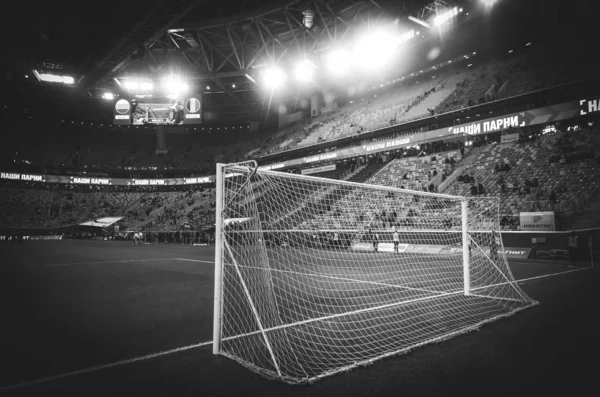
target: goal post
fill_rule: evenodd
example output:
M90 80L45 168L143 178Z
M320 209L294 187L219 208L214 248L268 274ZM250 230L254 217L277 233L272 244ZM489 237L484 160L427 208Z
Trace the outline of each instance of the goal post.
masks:
M462 240L463 271L464 285L464 291L465 295L470 295L470 275L469 262L471 250L468 232L468 202L466 199L461 201L461 218Z
M213 354L218 354L220 350L221 342L222 289L222 276L223 262L222 258L223 252L222 236L223 230L223 188L224 190L223 179L224 165L220 163L216 165L216 200L215 207L216 211L215 224L215 269L214 282L213 335Z
M516 283L495 236L499 231L499 200L495 198L469 198L400 189L395 187L347 182L258 169L255 161L233 164L217 164L216 184L215 261L213 353L225 356L266 377L294 384L307 383L431 343L448 339L537 304Z

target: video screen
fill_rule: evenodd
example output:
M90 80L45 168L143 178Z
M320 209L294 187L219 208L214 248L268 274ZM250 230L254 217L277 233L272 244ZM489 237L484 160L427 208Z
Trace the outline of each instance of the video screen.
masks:
M122 99L117 100L114 107L114 112L113 124L118 125L145 125L149 124L160 125L175 125L198 124L202 123L202 107L199 95L193 97L172 99L151 97L140 98Z

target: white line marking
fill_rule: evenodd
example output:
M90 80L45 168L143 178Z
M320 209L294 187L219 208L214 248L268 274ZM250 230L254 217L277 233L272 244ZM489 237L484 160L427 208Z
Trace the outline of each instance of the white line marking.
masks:
M181 347L155 353L133 358L123 360L107 364L90 367L83 369L52 376L45 377L8 386L0 386L0 392L13 389L30 386L60 379L73 376L85 374L92 372L106 369L154 358L180 352L205 346L212 344L212 341L208 341L200 343Z
M562 272L548 274L539 276L522 279L515 280L515 282L520 283L524 282L543 278L570 273L586 270L591 270L594 268L589 267L587 268L579 268Z
M101 264L124 263L144 262L149 261L157 261L174 260L177 258L151 258L147 259L124 260L114 261L99 261L87 262L65 263L48 264L36 265L29 265L19 266L21 265L13 266L0 266L0 269L5 269L28 268L51 267L69 266L82 265Z
M509 265L512 264L526 265L541 266L548 266L564 268L568 268L577 269L582 267L573 266L571 265L552 263L540 263L523 261L513 260L509 260Z
M80 370L64 373L58 375L41 378L36 380L28 381L17 384L6 386L0 386L0 392L29 386L70 377L89 373L132 363L171 354L193 349L213 344L212 340L200 343L181 347L142 356L119 361L107 364L90 367ZM562 272L549 274L515 281L517 283L570 273L585 270L589 270L593 268L581 268ZM211 263L213 262L179 258L174 258L172 259ZM231 337L227 339L234 339Z
M209 261L199 260L183 258L174 258L172 259L183 261L197 262L204 263L214 264L214 261Z

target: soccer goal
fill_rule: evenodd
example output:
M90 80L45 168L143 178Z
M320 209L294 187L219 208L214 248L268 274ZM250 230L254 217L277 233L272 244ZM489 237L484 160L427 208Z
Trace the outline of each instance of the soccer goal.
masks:
M515 282L505 257L498 254L503 248L499 238L499 201L494 198L468 198L326 179L257 169L255 162L217 165L216 204L214 328L213 353L223 355L264 376L293 384L307 383L428 344L445 340L537 304Z

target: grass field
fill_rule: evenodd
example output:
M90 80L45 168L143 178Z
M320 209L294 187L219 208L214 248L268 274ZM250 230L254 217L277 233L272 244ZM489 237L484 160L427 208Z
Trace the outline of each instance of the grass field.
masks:
M373 365L323 380L311 386L290 386L261 378L229 359L211 354L213 289L213 249L176 245L155 245L135 246L123 241L32 241L17 245L0 245L0 368L0 394L7 395L113 396L119 395L172 396L292 395L347 396L399 395L533 395L566 393L576 395L593 389L600 323L597 317L599 298L597 269L580 270L557 264L528 261L511 263L511 269L527 294L539 302L539 306L485 326L481 330L418 349L408 354L380 361Z

